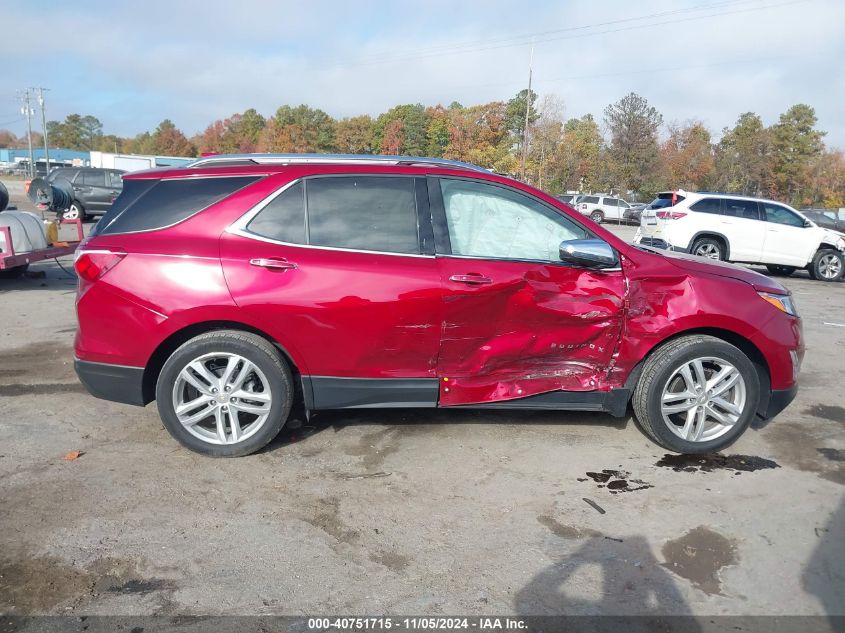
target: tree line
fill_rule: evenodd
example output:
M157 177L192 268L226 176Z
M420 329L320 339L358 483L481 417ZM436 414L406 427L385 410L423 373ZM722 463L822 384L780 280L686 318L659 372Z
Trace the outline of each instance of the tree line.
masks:
M253 108L212 123L201 133L189 138L167 118L153 130L128 139L105 133L97 117L71 114L64 120L47 123L50 145L72 149L194 157L200 153L283 152L423 155L470 162L520 178L547 191L613 192L632 200L649 200L656 191L676 189L723 191L782 199L795 205L845 206L845 159L841 151L827 148L813 108L803 103L792 106L768 127L753 111L740 114L734 126L722 129L717 142L701 120L665 123L661 113L635 92L605 107L599 120L591 114L566 120L561 99L551 94L539 99L537 93L522 90L509 100L469 106L454 102L448 106L398 105L375 117L364 115L336 119L319 109L304 105L282 105L267 119ZM27 141L0 129L0 147L25 146ZM523 161L523 144L527 137L527 150Z

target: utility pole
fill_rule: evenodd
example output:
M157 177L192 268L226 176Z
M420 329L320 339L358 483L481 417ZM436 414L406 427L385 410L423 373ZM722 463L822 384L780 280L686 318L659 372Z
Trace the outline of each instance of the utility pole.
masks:
M531 103L531 95L532 73L534 47L532 42L530 53L528 74L528 90L526 96L526 103L525 122L522 145L523 145L521 170L522 174L522 180L526 181L526 166L528 147L528 134L529 118Z
M40 87L38 88L39 94L38 99L41 110L41 115L45 155L46 167L46 173L49 174L50 170L50 162L48 144L48 136L46 124L46 112L44 94L45 88Z
M27 121L29 156L29 174L32 179L35 174L32 141L32 135L31 118L34 113L30 105L30 89L27 88L22 99L24 105L21 111L26 117Z

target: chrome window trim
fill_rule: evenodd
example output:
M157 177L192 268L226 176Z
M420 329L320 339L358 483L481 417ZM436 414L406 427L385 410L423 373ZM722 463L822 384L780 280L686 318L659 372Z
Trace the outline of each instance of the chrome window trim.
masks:
M313 176L306 176L298 178L287 183L279 189L273 192L257 203L244 214L226 228L223 232L266 243L289 247L340 252L347 252L417 258L435 259L436 255L430 255L369 250L293 243L270 238L248 231L246 227L268 204L291 187L310 178L317 177L370 176L381 177L381 174L356 174L321 174ZM403 177L412 179L415 177L398 174L385 174L384 177Z

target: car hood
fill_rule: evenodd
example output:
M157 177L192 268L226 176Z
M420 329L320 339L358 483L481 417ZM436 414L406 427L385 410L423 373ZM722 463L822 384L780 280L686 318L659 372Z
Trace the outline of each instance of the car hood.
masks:
M789 294L788 290L780 283L762 274L752 271L745 267L715 260L711 260L688 254L671 251L651 250L649 251L661 255L671 264L683 270L696 274L709 274L743 281L753 286L756 290L778 294Z

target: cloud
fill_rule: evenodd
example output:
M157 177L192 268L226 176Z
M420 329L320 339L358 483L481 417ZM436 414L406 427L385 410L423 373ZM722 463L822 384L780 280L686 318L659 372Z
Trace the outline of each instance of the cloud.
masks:
M378 113L398 103L474 103L508 99L527 83L528 33L535 34L534 87L540 94L555 93L564 99L568 117L590 112L599 119L604 106L633 90L643 95L670 120L702 119L714 132L732 124L741 112L756 111L770 124L793 103L804 102L815 107L829 144L845 147L845 124L839 114L845 91L839 65L845 56L841 27L845 22L845 3L829 0L709 0L695 5L667 0L635 4L624 2L524 3L503 2L352 3L338 2L285 3L243 0L239 3L190 2L102 3L40 5L0 2L9 33L50 33L40 39L37 53L23 46L7 52L0 101L0 122L15 118L14 88L37 84L47 86L51 119L75 112L95 114L108 131L131 136L169 118L190 134L201 130L212 121L253 106L268 116L282 103L308 103L335 116ZM661 14L646 20L622 21L635 16ZM712 9L689 11L704 4Z

